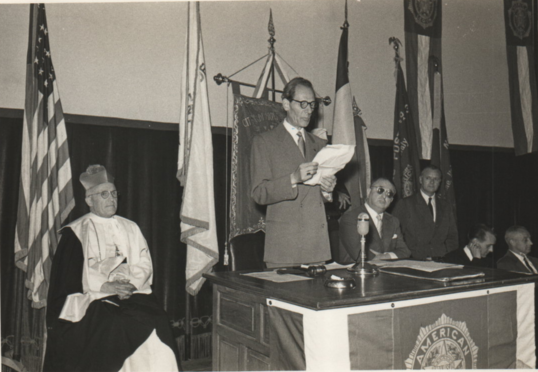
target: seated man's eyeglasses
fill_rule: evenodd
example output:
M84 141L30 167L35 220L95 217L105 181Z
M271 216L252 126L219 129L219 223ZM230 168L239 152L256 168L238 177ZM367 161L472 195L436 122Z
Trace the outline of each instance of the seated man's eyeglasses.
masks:
M315 109L317 105L317 101L307 102L309 101L300 101L293 99L290 100L293 101L294 101L299 103L301 108L304 109L306 109L308 105L309 107L310 105L311 109Z
M118 194L117 190L114 190L110 192L108 191L101 191L103 192L87 195L87 197L89 197L95 195L102 195L100 196L104 199L108 199L108 198L111 194L113 198L117 198L119 194Z
M391 199L394 198L395 194L392 190L389 190L379 186L371 186L371 188L376 189L376 192L380 195L385 194L386 197Z

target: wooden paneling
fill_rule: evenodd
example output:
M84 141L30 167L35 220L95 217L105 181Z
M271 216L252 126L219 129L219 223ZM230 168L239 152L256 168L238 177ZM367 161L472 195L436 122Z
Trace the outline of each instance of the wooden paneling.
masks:
M270 362L269 357L266 356L250 349L246 349L245 370L250 371L266 371L270 370Z
M233 341L227 340L222 338L218 338L219 347L218 348L218 370L223 371L240 371L240 345Z
M254 322L255 310L254 304L248 304L231 297L221 296L220 303L220 312L219 323L250 336L255 337L255 326Z
M213 342L214 351L213 370L235 370L240 371L269 370L269 343L268 312L264 297L238 291L216 285L214 289L214 300L213 307L214 311Z

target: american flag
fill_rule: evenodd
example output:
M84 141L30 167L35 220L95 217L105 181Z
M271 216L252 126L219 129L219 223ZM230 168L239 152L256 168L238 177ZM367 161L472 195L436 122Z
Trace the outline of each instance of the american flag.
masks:
M65 124L55 73L52 62L44 4L31 4L30 12L29 41L27 59L26 95L24 112L21 172L15 247L15 264L27 273L26 285L29 290L28 298L32 300L32 307L41 308L45 306L53 254L58 243L58 230L75 205L73 194L70 163Z

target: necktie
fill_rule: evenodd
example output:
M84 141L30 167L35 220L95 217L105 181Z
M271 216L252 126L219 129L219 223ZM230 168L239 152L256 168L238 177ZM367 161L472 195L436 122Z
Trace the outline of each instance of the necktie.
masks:
M300 150L304 158L305 154L305 144L302 132L300 131L298 131L297 134L298 138L298 142L297 143Z
M429 197L428 204L429 209L433 219L434 215L434 214L432 202L432 197Z
M378 232L380 237L382 237L382 215L379 215L378 213L377 218L378 222L377 226Z
M538 273L531 263L530 262L530 261L526 255L523 255L523 257L525 264L530 272L534 274L536 274Z

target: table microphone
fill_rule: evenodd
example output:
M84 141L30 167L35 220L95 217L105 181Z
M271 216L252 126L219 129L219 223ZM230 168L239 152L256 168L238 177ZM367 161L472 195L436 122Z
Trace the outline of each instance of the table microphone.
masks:
M359 235L364 236L368 234L369 230L369 215L363 212L358 215L357 220L357 230L359 234Z

